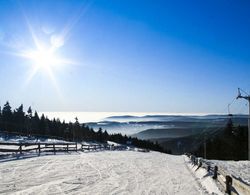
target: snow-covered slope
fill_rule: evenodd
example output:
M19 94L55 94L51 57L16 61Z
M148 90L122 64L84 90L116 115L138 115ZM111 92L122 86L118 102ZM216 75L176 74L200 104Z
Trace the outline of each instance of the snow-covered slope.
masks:
M153 152L146 153L130 151L107 151L105 152L82 153L67 155L58 155L44 156L0 163L0 194L76 194L89 194L94 195L124 194L133 194L137 195L144 194L186 194L190 195L207 194L206 190L199 183L194 175L190 170L185 162L184 156L176 156Z

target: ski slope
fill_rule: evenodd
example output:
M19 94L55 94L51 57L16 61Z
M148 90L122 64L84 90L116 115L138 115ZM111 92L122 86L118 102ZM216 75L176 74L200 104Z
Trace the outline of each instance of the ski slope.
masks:
M128 194L140 195L155 194L186 194L190 195L207 194L212 193L205 189L204 185L200 184L198 179L188 166L184 156L177 156L164 154L156 152L150 152L146 153L131 151L101 151L103 152L81 153L77 153L66 155L53 155L30 158L5 162L0 163L0 194L89 194L93 195Z

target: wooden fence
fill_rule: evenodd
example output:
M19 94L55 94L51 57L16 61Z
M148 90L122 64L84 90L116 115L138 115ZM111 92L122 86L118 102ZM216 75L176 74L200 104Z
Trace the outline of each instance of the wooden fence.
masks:
M211 173L213 179L218 181L220 185L226 193L230 195L232 194L233 195L250 194L250 185L238 178L232 175L221 168L215 165L216 166L211 166L211 163L208 162L189 154L187 156L189 157L193 165L196 165L198 170L201 167L207 170L208 173Z
M121 145L113 146L115 145L103 144L86 144L82 143L80 148L78 149L77 143L71 142L57 142L57 143L39 142L32 143L22 142L18 143L14 142L0 142L0 157L2 152L3 155L10 154L23 154L27 153L32 152L38 153L38 155L45 152L50 152L55 154L58 152L69 152L73 151L77 152L78 150L83 151L88 151L107 150L123 150L127 148L126 146Z
M89 144L91 145L87 144L81 144L81 150L84 151L91 151L102 150L107 149L109 148L105 146L100 144Z
M127 149L127 147L122 145L117 145L117 146L106 144L81 144L81 150L84 151L90 151L105 150L123 150Z
M77 143L70 142L54 143L45 143L41 142L33 143L25 143L5 142L0 142L0 152L3 153L9 153L22 154L30 152L35 152L39 155L44 152L51 152L55 154L58 152L64 152L77 151Z

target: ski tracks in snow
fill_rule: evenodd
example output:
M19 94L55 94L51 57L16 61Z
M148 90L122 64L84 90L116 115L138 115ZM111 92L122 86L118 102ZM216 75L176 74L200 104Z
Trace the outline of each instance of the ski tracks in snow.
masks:
M111 151L107 152L87 153L67 155L43 156L35 158L8 162L0 163L0 193L9 194L86 194L105 195L116 194L155 195L190 194L188 195L207 194L197 182L194 177L186 166L183 157L163 154L155 152L145 153L129 151Z

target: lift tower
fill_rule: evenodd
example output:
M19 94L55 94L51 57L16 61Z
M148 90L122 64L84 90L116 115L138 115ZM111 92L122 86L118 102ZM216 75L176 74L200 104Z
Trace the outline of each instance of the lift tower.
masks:
M250 95L245 92L239 88L238 89L238 94L237 99L242 98L242 99L246 99L248 101L249 107L248 123L248 160L250 160ZM241 91L245 93L247 95L243 96L241 95Z

